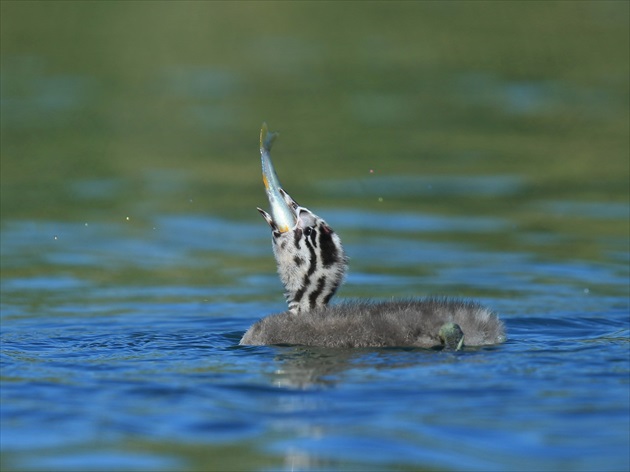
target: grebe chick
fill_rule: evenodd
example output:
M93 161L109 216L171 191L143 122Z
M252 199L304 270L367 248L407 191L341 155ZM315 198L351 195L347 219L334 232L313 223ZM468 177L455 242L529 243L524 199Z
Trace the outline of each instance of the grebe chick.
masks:
M268 132L267 127L263 122L260 139L260 148L264 182L271 209L271 214L257 208L271 228L273 249L289 310L263 318L250 327L240 341L240 345L264 345L283 344L328 347L416 347L429 348L442 346L448 349L459 350L463 345L472 346L492 345L504 342L506 338L503 324L493 312L475 302L440 298L428 298L393 301L346 301L332 306L329 302L342 282L347 268L347 260L339 237L323 219L296 203L281 187L271 161L270 149L276 134Z

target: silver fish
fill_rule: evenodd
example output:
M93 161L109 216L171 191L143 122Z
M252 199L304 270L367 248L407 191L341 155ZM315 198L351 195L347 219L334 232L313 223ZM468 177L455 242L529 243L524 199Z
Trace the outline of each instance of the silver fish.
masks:
M269 131L266 123L263 123L261 128L260 137L260 147L263 181L271 209L271 216L259 208L259 210L273 229L282 233L286 232L295 227L297 220L296 209L297 205L281 187L280 183L271 160L270 151L274 140L278 134L274 132Z

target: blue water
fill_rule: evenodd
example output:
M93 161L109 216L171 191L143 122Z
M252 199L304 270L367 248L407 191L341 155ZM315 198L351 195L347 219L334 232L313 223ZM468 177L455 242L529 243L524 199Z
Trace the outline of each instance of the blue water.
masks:
M432 239L431 232L465 230L462 218L331 209L321 211L347 241L352 270L339 298L406 296L442 293L457 295L463 288L502 314L510 337L505 345L454 353L415 349L375 349L341 350L294 347L246 347L237 345L246 328L261 316L284 309L265 224L257 219L240 222L200 215L161 216L144 225L122 217L120 224L11 221L2 228L2 470L423 470L628 470L630 431L630 374L627 259L618 258L620 245L606 261L558 261L527 252L486 250L478 244ZM488 234L511 226L506 220L469 218L471 232Z

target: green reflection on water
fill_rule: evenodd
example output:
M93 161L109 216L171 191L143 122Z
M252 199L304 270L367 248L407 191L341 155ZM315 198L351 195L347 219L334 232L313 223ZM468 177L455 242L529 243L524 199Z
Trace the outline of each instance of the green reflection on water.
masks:
M396 3L326 5L273 3L258 4L139 2L2 2L2 162L3 216L74 216L90 210L93 205L75 197L66 185L72 179L119 177L134 184L153 168L182 171L188 175L187 186L208 203L209 210L241 215L259 199L257 129L263 118L283 133L276 160L286 182L315 182L328 177L360 178L372 168L383 174L525 175L531 182L533 195L520 195L521 199L559 197L618 201L626 197L628 169L628 5L622 2ZM143 194L123 193L109 202L114 208ZM444 206L430 200L412 203L414 208L444 210ZM185 202L170 202L169 209L186 208ZM495 211L493 206L481 206L482 211ZM411 205L395 200L391 206Z

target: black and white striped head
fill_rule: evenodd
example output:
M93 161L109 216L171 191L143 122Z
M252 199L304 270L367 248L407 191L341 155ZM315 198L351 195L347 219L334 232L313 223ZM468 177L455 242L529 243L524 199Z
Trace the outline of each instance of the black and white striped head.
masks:
M325 221L306 208L299 205L283 190L278 190L293 215L295 223L292 227L283 228L275 222L272 216L259 208L258 209L271 228L273 251L277 262L279 276L285 288L285 296L290 310L296 314L327 305L343 280L347 265L347 260L339 237Z

